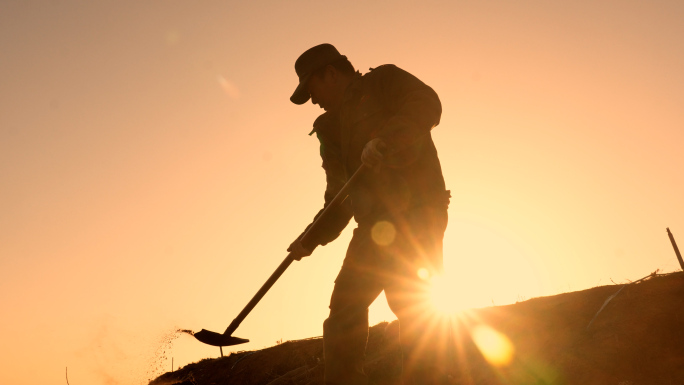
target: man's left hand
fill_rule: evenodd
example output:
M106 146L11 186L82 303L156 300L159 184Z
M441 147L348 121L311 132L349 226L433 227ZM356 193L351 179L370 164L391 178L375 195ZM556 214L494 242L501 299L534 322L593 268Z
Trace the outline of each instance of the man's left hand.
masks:
M292 243L287 250L292 258L293 259L299 261L304 257L310 256L312 253L312 251L306 249L302 244L299 238Z

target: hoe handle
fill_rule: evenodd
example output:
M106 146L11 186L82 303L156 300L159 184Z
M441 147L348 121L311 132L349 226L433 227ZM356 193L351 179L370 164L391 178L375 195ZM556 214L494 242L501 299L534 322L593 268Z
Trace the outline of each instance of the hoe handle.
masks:
M231 335L274 284L294 260L290 252L283 261L245 307L231 323L223 334L227 335ZM363 172L366 167L362 165L345 184L331 202L325 207L323 211L316 219L306 232L302 238L306 238L308 234L314 230L332 208L337 206L343 202L348 196L351 187Z

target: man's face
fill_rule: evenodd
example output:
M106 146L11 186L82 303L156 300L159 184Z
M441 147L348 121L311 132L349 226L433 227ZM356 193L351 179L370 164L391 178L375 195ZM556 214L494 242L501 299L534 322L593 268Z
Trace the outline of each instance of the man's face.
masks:
M338 107L340 96L339 88L334 75L331 70L328 70L319 75L314 74L308 81L308 90L311 96L311 100L314 105L318 104L322 108L326 111L330 111L335 109Z

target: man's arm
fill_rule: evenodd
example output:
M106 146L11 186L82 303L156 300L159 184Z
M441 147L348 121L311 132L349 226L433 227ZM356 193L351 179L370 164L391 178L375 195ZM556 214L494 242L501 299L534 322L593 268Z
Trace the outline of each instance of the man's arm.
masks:
M302 245L310 250L319 245L324 245L336 239L344 229L352 218L353 214L350 200L347 199L336 207L332 207L326 217L325 222L321 223L307 238L306 242ZM301 235L303 235L328 206L337 194L344 184L340 186L329 184L324 195L325 199L324 207L318 212L310 224Z
M347 199L336 207L331 207L324 222L317 224L317 227L303 240L304 236L316 220L323 212L331 202L341 188L334 185L328 184L325 194L325 202L324 206L316 215L312 221L294 242L290 246L287 251L293 253L296 260L300 260L302 257L309 256L318 245L324 245L336 239L348 224L353 214L350 200Z
M353 214L350 199L345 200L337 207L332 207L325 221L319 225L307 238L305 242L301 242L303 236L313 223L322 213L344 186L346 182L345 172L337 149L339 145L332 141L324 125L327 120L325 114L314 122L315 131L320 142L320 153L322 160L322 166L326 175L326 189L324 195L324 207L317 214L301 235L291 244L288 250L297 254L299 258L310 255L313 250L319 245L324 245L336 239L348 224Z

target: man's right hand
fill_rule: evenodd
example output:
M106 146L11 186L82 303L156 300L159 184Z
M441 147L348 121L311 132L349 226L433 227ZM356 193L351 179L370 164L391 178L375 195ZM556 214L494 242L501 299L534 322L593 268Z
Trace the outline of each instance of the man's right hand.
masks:
M310 256L312 253L312 251L307 250L301 243L300 239L297 239L291 244L287 250L290 254L293 259L299 261L304 257Z
M371 140L365 145L361 155L361 160L364 165L372 169L377 173L380 171L384 158L382 151L386 149L387 146L383 140L379 138L376 138Z

